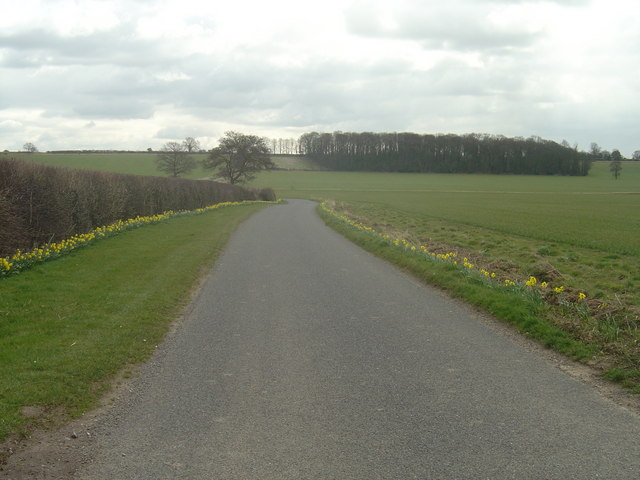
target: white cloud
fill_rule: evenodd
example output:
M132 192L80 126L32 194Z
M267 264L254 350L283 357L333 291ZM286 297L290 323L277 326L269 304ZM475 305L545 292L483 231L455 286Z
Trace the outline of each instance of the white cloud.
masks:
M19 148L24 142L39 139L41 150L63 148L143 148L190 135L211 143L226 130L234 129L262 135L290 137L311 130L361 130L459 133L476 132L524 136L535 135L587 145L594 140L607 149L620 148L627 156L640 147L633 131L638 122L640 82L633 70L640 60L640 35L631 20L640 12L640 4L630 0L521 1L505 0L398 1L362 0L305 3L291 0L216 2L160 0L140 1L114 0L26 0L12 3L0 20L0 148Z

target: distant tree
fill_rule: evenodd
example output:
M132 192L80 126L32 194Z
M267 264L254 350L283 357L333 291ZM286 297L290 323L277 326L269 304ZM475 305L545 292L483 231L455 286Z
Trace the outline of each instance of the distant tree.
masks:
M156 159L156 165L159 170L173 177L178 177L183 174L188 173L196 167L196 161L187 152L183 144L176 142L167 142L161 149Z
M38 152L38 149L33 143L29 142L28 142L23 145L23 150L26 152L30 153L34 153Z
M153 150L150 146L148 149L147 147L147 152L150 153L154 152L153 151Z
M209 151L209 156L202 162L204 169L215 170L218 175L224 178L231 184L241 183L254 178L254 173L264 169L270 169L275 167L270 157L270 150L267 143L267 139L252 135L246 135L228 130L223 138L219 140L219 146Z
M595 157L600 157L602 152L602 150L600 146L597 143L593 142L590 145L590 153Z
M610 164L610 170L616 180L619 178L622 167L622 162L623 158L620 152L616 149L611 152L611 158L612 160Z
M635 150L632 155L632 159L636 161L640 161L640 150Z
M191 137L186 137L184 141L183 140L183 145L188 153L191 153L196 152L200 150L200 144L195 138Z

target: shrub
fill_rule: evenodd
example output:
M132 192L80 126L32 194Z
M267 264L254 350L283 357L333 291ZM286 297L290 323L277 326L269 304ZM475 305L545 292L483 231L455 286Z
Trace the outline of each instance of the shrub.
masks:
M205 180L193 180L129 175L92 171L75 170L34 164L12 159L0 159L0 256L10 255L19 248L25 250L64 239L72 235L86 233L97 227L113 223L121 219L158 214L170 210L191 210L222 202L232 201L257 200L258 193L241 187Z
M270 188L263 188L261 189L253 189L253 191L256 197L256 200L265 201L275 201L278 199L274 190Z

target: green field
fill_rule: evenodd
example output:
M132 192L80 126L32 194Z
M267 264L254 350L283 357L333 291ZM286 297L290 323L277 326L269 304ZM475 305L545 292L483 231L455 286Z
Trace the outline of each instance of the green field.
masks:
M536 317L546 322L538 333L525 326L522 330L544 343L577 358L575 346L560 346L567 340L550 333L556 327L587 348L600 352L590 361L609 366L606 375L640 391L640 320L640 162L628 162L623 165L623 177L614 181L606 163L595 164L589 177L573 177L313 172L263 172L254 182L255 186L272 186L281 197L332 200L337 212L394 238L403 238L437 252L457 252L460 259L467 256L476 268L496 272L499 278L512 280L522 285L531 275L556 287L566 287L568 306L551 305ZM449 279L449 272L431 268L401 257L361 235L342 229L349 238L428 281L513 324L524 317L514 312L513 300L493 300L495 293L491 288L478 290L476 285ZM575 303L580 292L587 296L582 305Z
M640 392L639 314L640 266L640 162L625 162L620 180L612 180L607 164L595 164L589 177L564 177L358 173L311 171L274 171L261 173L251 186L273 187L281 198L303 198L334 201L335 210L387 234L402 237L440 251L455 250L478 266L499 271L517 281L533 275L587 294L587 302L544 307L540 301L469 276L450 265L431 266L334 223L334 227L373 252L512 324L549 346L585 361L597 361L607 376ZM25 406L41 406L44 420L63 412L75 414L93 406L117 371L129 362L137 362L149 355L185 302L193 288L237 224L259 206L178 219L125 234L0 282L0 356L4 373L0 379L0 439L28 424L20 409ZM65 155L24 155L28 160L70 167L149 175L157 174L151 154L84 154ZM290 160L280 168L308 167L308 160ZM585 314L587 305L596 309L594 314Z
M507 262L517 268L522 276L535 273L541 268L551 266L561 274L564 282L598 297L624 297L625 302L638 305L640 300L636 292L640 289L640 162L629 162L624 165L622 178L613 180L605 163L595 164L589 177L567 177L370 173L304 172L263 172L253 183L257 186L271 186L282 197L322 200L328 199L345 203L345 212L381 231L399 232L425 245L460 249L486 263Z
M39 164L70 168L102 171L138 175L163 176L156 168L155 161L158 154L152 153L75 153L71 154L33 153L21 153L1 153L0 157L14 158ZM305 157L294 155L275 155L271 157L277 168L285 170L316 170L317 168L314 163ZM196 179L209 178L212 172L202 169L199 162L207 156L206 152L201 154L192 154L198 163L198 167L188 174L184 178Z
M329 199L347 202L367 208L391 209L423 221L441 221L482 228L488 231L522 236L544 242L554 242L596 249L617 254L640 256L640 162L629 162L624 165L622 178L616 181L611 178L606 164L595 164L589 177L564 177L485 175L369 173L329 172L263 172L253 184L257 186L271 186L283 198Z
M103 171L118 173L137 175L163 176L157 169L155 164L156 154L152 153L86 153L62 154L40 153L5 153L4 156L39 164L77 169ZM207 177L211 175L199 166L185 178L195 179ZM198 161L204 158L207 154L192 154Z

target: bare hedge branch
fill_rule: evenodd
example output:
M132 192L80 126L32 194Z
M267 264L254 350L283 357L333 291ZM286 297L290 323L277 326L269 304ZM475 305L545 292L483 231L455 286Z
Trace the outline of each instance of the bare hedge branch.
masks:
M241 187L207 180L193 180L131 175L92 171L77 170L39 165L12 159L0 159L0 257L12 254L18 249L29 249L66 238L74 234L85 233L97 227L132 217L153 215L169 210L190 210L228 201L256 200L258 193Z

